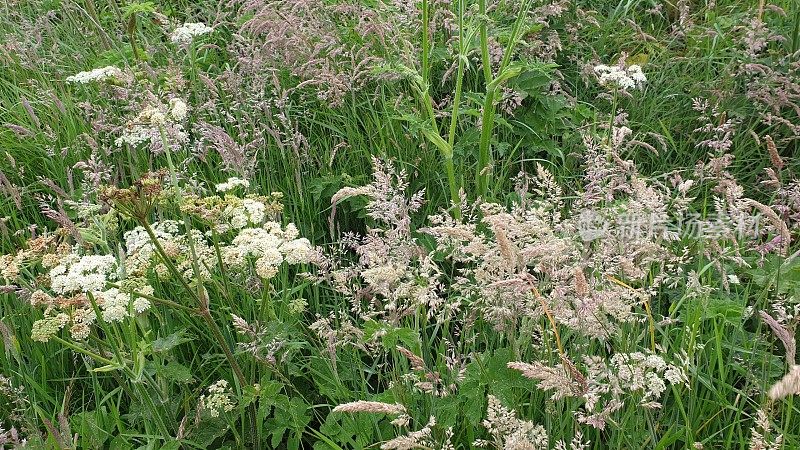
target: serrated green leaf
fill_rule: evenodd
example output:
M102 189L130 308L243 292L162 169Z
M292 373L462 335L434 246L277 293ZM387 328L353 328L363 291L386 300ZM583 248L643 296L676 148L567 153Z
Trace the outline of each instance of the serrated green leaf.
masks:
M182 383L190 383L194 380L192 376L189 368L177 362L169 362L166 366L162 366L158 371L158 374L171 381Z
M185 336L183 330L176 332L171 334L165 337L156 339L152 342L152 350L157 353L166 352L172 349L181 344L192 341L189 337Z

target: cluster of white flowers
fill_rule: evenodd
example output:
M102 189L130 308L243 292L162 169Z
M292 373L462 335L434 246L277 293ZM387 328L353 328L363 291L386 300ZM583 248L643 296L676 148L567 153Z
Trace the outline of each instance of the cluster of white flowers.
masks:
M111 255L80 255L80 247L60 246L51 252L39 256L41 265L47 269L47 288L33 291L30 296L30 305L44 309L44 318L35 322L32 331L33 340L46 342L63 329L67 329L74 340L87 340L98 313L107 323L119 322L150 309L154 291L147 281L153 274L163 281L178 276L193 283L201 283L211 279L211 272L219 267L217 247L222 255L222 262L232 273L265 279L273 278L282 264L306 264L317 254L308 239L300 238L298 228L292 224L284 226L276 221L279 204L271 204L268 197L241 198L229 194L222 198L215 196L196 199L197 203L187 202L188 209L214 222L234 222L237 227L226 225L228 233L224 241L211 246L210 237L198 229L184 230L184 222L168 220L153 223L147 228L140 226L124 233L123 252L119 260ZM0 257L0 275L17 277L21 270L16 261L24 261L23 256ZM306 300L298 299L292 304L292 311L300 314L307 306ZM238 184L242 180L230 179L230 184Z
M115 140L115 144L117 147L121 147L125 144L135 147L141 144L149 141L152 137L152 133L150 128L135 124L129 124L125 128L120 136Z
M201 398L201 402L203 409L206 409L212 417L219 417L221 412L229 412L234 409L235 406L233 402L228 383L226 380L220 380L208 387L208 393Z
M265 221L267 209L264 203L249 198L245 198L238 204L232 204L227 206L223 213L223 218L227 220L233 229L242 229L248 226L260 225Z
M84 71L66 78L66 82L85 84L93 82L100 82L115 79L119 79L123 77L123 73L119 68L112 66L106 66L106 67L94 69L89 71Z
M172 98L169 102L169 112L172 117L175 121L181 122L186 119L188 111L188 106L182 99L178 98Z
M103 313L103 319L108 322L120 322L130 316L129 307L132 306L135 312L140 314L149 309L151 305L147 299L136 296L132 303L131 300L132 294L122 292L115 288L112 288L104 292L98 294L98 299L102 300L101 305ZM151 287L146 286L139 291L147 295L152 295L153 291Z
M161 131L169 127L169 136L174 140L184 142L188 138L181 123L186 119L188 112L188 105L181 98L171 98L168 106L162 105L151 105L146 107L123 127L121 134L115 141L116 147L122 147L124 143L134 147L145 142L159 139Z
M129 255L134 253L151 244L150 238L144 227L137 227L124 234L125 246ZM180 222L172 220L165 220L151 224L151 228L156 237L160 240L164 239L168 240L173 238L180 233Z
M266 207L263 203L253 199L235 199L234 216L230 218L237 226L228 228L237 230L229 244L219 244L223 264L228 268L240 269L245 268L248 260L253 260L256 274L265 279L272 278L278 271L278 267L285 262L292 265L307 263L314 257L315 252L309 240L300 237L297 227L293 224L282 227L280 223L272 221L261 222L266 218ZM152 268L158 276L165 279L171 276L167 267L156 254L156 249L144 228L138 227L125 233L126 255L125 268L127 273L133 276L145 276ZM176 268L189 279L194 279L193 269L187 235L180 231L180 222L172 221L155 222L151 228L167 257L171 259ZM208 237L203 235L199 230L191 230L195 255L200 261L200 279L210 279L210 270L218 265L215 249L208 243Z
M255 268L257 275L265 279L272 278L277 272L279 267L284 261L290 264L308 263L314 253L310 242L305 238L298 238L297 228L292 224L287 225L283 230L277 222L268 222L261 228L243 228L232 241L232 245L224 249L225 259L232 265L242 265L247 258L255 258Z
M53 316L49 316L34 322L31 331L31 337L34 341L41 342L47 342L51 337L57 333L70 321L70 317L65 313L60 313Z
M0 279L8 280L12 280L16 279L19 274L19 267L17 263L17 258L13 255L0 255Z
M647 80L640 65L631 65L626 68L618 66L601 65L603 64L594 67L594 71L598 78L599 83L604 86L608 86L618 88L622 90L626 90L636 88L642 88Z
M170 38L173 43L180 45L188 45L193 41L195 37L207 34L212 32L214 28L209 27L202 23L189 23L187 22L173 31Z
M73 254L66 257L50 271L51 289L58 294L67 294L79 292L89 293L105 290L107 281L115 279L117 266L115 257L108 255L90 255L80 256Z
M88 338L90 331L90 326L96 321L96 315L94 310L90 308L79 308L72 312L71 320L70 334L74 340L84 340Z
M143 227L139 226L124 234L125 245L126 249L125 269L127 273L136 276L143 276L152 265L155 257L155 248L146 230ZM162 247L166 249L171 248L176 236L180 233L179 227L179 223L175 221L168 220L152 223L151 228Z
M228 192L240 187L246 190L249 188L250 184L248 180L242 179L235 177L230 177L226 182L220 183L215 186L217 192L223 193Z
M39 306L45 308L45 317L35 322L32 331L32 338L37 341L46 342L61 329L68 326L71 337L76 340L85 340L89 335L92 325L97 319L92 301L96 302L96 306L102 311L103 319L109 322L118 322L131 315L130 307L137 313L142 313L150 308L150 303L147 299L116 288L107 288L108 282L113 281L124 284L140 293L148 296L153 294L153 288L139 280L119 279L117 271L119 265L116 259L109 255L88 255L80 256L72 251L59 259L49 272L50 288L57 296L53 296L42 290L31 293L30 302L32 306Z
M126 251L125 269L128 274L134 276L145 276L150 268L161 278L166 280L172 276L169 269L161 260L149 235L143 227L139 226L125 233ZM151 228L157 240L167 257L171 258L174 265L179 272L189 279L195 278L191 249L188 236L181 231L182 223L177 221L167 220L153 223ZM210 278L209 268L216 266L215 251L208 243L200 231L194 229L190 231L195 255L199 261L200 278L206 280Z
M305 238L299 238L284 242L281 246L280 249L284 256L285 261L289 264L302 264L309 263L314 254L313 249L309 240Z

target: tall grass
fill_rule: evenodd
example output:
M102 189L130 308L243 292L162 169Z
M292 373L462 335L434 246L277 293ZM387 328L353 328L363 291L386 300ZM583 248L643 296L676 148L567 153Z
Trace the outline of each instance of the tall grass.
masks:
M792 1L748 2L536 1L305 2L296 0L217 3L213 2L35 1L8 2L0 13L0 192L0 447L63 448L633 448L796 448L800 429L793 395L771 397L769 388L783 379L792 389L798 296L797 102L800 8ZM95 255L111 256L115 265L102 289L57 288L58 268ZM602 63L623 71L639 65L648 79L641 89L601 83L594 68ZM121 77L87 84L67 83L68 75L110 65L120 68ZM184 22L202 22L215 28L182 47L169 37ZM654 217L677 229L678 234L624 234ZM143 143L114 143L139 125L149 136ZM592 220L602 220L603 238L585 237ZM175 99L189 105L186 118L172 113ZM248 183L220 193L217 184L244 179ZM88 313L86 337L71 330Z

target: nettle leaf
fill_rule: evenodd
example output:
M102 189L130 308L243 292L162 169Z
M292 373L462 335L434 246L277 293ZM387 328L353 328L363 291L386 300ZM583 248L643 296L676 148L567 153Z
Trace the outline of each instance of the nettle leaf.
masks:
M274 405L274 417L266 421L265 428L272 431L271 443L273 448L283 441L289 449L295 449L299 448L300 442L300 438L307 425L311 420L311 416L308 412L309 406L301 398L297 397L290 399L284 395L278 395ZM287 431L292 434L286 436Z
M152 343L152 350L155 352L160 353L169 351L181 344L192 341L191 336L185 334L185 330L181 330L165 337L156 339Z
M395 349L398 345L402 346L414 352L419 352L421 349L421 341L416 331L406 327L395 327L385 324L381 324L372 320L368 320L364 326L364 337L365 341L372 341L376 336L380 336L381 342L386 349L391 350Z
M705 306L702 311L702 319L712 319L716 317L719 317L732 324L737 325L741 324L744 313L744 305L736 301L729 298L710 298L705 301Z
M215 440L224 435L228 432L228 425L223 417L214 418L209 416L202 419L195 428L193 428L189 435L190 440L201 445L203 447L211 446Z
M126 5L121 8L123 12L123 17L127 18L132 16L136 14L151 14L157 11L156 10L155 5L151 2L133 2Z
M362 449L374 443L375 439L376 422L381 418L370 414L352 414L330 413L323 424L320 428L320 432L330 439L344 447L350 449ZM322 443L321 448L330 449L331 445Z
M513 351L507 347L496 350L489 355L485 354L480 356L467 366L466 383L471 387L463 390L482 393L480 397L482 403L484 398L483 394L485 389L505 403L510 404L516 403L516 396L523 392L527 392L536 387L531 381L523 377L520 372L507 368L507 363L516 360ZM480 417L483 417L483 411L481 410Z
M108 448L123 450L133 449L134 448L130 441L130 438L120 435L112 439L110 443ZM38 447L33 447L36 448Z
M314 200L318 202L330 199L339 189L352 183L353 181L349 175L345 173L345 174L332 174L312 178L305 183L305 189L312 194Z
M754 283L761 288L774 287L777 294L783 294L798 295L800 292L800 258L796 258L792 260L785 260L774 255L761 264L751 264L755 267L745 273L751 276Z
M539 93L548 86L553 78L552 72L556 66L550 64L528 63L519 69L519 73L509 82L509 86L515 90L531 95L535 95Z
M180 443L182 442L175 440L174 440L166 442L163 446L161 446L160 450L177 450L181 449L182 444Z
M81 444L87 448L101 448L110 435L108 431L111 424L106 424L104 420L106 416L107 412L103 411L87 411L72 415L71 420L73 429L77 429L79 432L78 434L81 440Z
M158 374L168 380L180 383L190 383L194 381L194 379L191 374L191 370L187 367L177 362L170 362L165 366L161 366L158 370Z

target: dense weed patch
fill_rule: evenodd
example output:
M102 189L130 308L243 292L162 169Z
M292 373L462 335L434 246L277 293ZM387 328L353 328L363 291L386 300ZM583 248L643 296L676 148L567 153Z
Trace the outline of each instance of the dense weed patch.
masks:
M11 448L93 448L460 449L720 448L777 449L800 447L795 397L800 391L795 339L800 301L800 183L796 154L800 132L800 9L793 1L711 1L449 0L152 2L12 1L0 13L0 145L0 446Z

